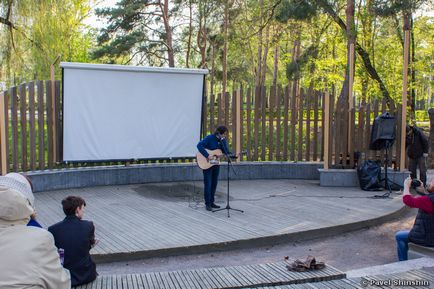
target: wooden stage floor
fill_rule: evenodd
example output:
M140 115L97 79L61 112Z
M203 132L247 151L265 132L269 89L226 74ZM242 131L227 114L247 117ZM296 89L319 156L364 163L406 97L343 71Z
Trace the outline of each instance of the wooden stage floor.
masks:
M232 181L230 185L230 201L231 207L244 210L244 213L230 211L230 218L227 217L227 211L209 212L204 208L201 182L155 183L62 190L36 193L36 209L38 213L38 219L45 228L64 218L60 200L69 195L77 195L83 197L87 204L84 218L94 222L99 243L91 252L98 262L103 262L190 253L198 253L227 248L231 246L244 247L260 243L273 242L337 234L343 231L383 222L388 215L395 214L403 208L401 196L393 193L390 199L367 198L381 192L368 192L355 188L320 187L318 181L280 179L282 180L254 180ZM220 180L215 202L223 206L226 201L226 180Z

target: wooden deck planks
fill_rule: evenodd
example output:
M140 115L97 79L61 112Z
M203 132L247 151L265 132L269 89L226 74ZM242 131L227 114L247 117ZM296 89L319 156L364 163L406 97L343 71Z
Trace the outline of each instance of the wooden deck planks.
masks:
M222 286L223 287L231 287L235 285L236 280L232 278L232 277L228 275L224 275L223 270L222 272L221 268L208 268L209 272L217 279Z
M390 199L380 205L374 200L367 199L356 207L350 198L318 198L314 196L301 199L290 195L297 195L302 191L312 189L316 182L288 180L254 180L250 181L233 181L231 185L232 207L246 210L244 214L233 213L230 219L222 212L208 213L201 207L191 209L187 201L176 201L169 198L154 199L141 195L135 191L139 185L100 187L35 193L39 220L45 228L65 218L59 202L68 195L80 195L88 202L85 219L92 220L96 227L96 234L100 242L91 252L100 255L108 254L143 252L162 249L218 243L261 237L320 228L324 226L338 225L349 221L360 221L382 215L398 209L402 206L401 200ZM325 194L337 196L341 195L356 196L365 192L345 188L345 192L334 189ZM321 214L306 214L304 203L308 199L313 208L318 208ZM220 182L219 192L225 192L225 182ZM318 192L318 197L323 193ZM303 215L303 221L299 220Z
M166 272L157 272L142 274L108 275L98 276L94 282L84 285L76 287L76 289L138 289L142 288L151 289L201 289L224 288L262 288L279 289L300 288L323 289L336 289L341 288L358 289L365 288L358 279L346 279L345 274L328 265L324 270L304 272L294 272L288 271L285 267L286 262L277 262L264 264L224 267L190 270ZM362 278L362 280L367 280L372 283L383 280L403 280L407 281L414 280L428 282L434 281L434 275L422 270L412 270L410 271L385 275L367 276ZM384 285L380 288L397 288L392 286ZM420 288L420 286L403 286L406 288Z
M84 285L76 287L76 289L108 289L112 288L121 289L137 289L141 288L152 289L201 289L224 288L244 288L266 286L277 286L287 284L291 284L304 283L310 281L320 281L329 278L335 278L344 276L343 273L333 268L327 268L330 270L322 270L310 272L291 272L286 270L284 262L273 263L224 267L165 272L156 272L141 274L106 275L98 276L94 282ZM310 287L306 284L307 288L322 288L320 287Z
M240 282L235 278L224 268L212 268L211 270L222 279L224 280L227 285L225 286L232 287L239 286Z
M172 272L169 272L170 275L174 283L179 285L179 288L187 288L192 285L191 284L190 281L187 280L180 271L176 271Z

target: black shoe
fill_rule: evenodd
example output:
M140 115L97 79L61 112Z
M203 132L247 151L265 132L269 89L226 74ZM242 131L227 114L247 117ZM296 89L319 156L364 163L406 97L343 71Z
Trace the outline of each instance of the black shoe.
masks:
M215 204L214 202L212 205L211 203L211 208L222 208L220 206Z
M206 210L208 211L212 211L212 207L210 206L206 206Z

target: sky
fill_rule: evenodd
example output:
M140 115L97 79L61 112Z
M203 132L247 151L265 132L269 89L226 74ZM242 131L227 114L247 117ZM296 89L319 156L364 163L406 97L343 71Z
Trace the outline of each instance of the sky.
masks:
M92 6L92 12L89 18L87 18L84 22L89 25L95 28L102 28L105 24L105 22L97 17L94 13L95 9L98 8L114 7L115 5L119 0L93 0L94 4Z

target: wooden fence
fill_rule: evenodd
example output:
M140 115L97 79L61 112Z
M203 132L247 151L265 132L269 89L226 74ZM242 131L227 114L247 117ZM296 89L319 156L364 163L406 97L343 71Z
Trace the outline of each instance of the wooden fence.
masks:
M240 89L229 93L213 95L209 97L204 110L204 127L206 133L211 133L218 124L225 124L230 129L233 148L238 147L242 150L246 150L247 154L241 159L251 161L291 161L295 162L304 161L324 161L325 146L324 129L327 120L329 124L329 137L330 141L328 146L329 168L352 168L365 159L383 160L385 151L375 151L369 150L371 127L374 118L380 114L386 111L397 117L396 141L389 151L389 159L396 170L400 165L399 155L400 145L400 105L397 111L387 110L385 102L361 103L352 112L352 136L348 138L348 133L350 124L348 110L345 104L339 104L330 95L330 118L326 120L324 112L326 94L310 89L298 89L297 84L291 84L285 87L263 87L252 89ZM241 118L238 126L236 121L237 97L241 99L239 107ZM349 153L349 141L352 141L352 152Z
M60 81L35 81L11 88L7 91L1 93L0 97L2 121L1 122L1 143L2 153L0 154L2 166L2 175L6 171L24 171L50 169L56 167L56 162L59 158L59 143L58 139L60 126Z
M211 134L217 125L224 124L229 128L233 148L237 147L247 152L241 160L256 161L321 161L323 154L323 121L322 117L323 107L323 94L317 91L300 89L299 93L294 93L294 87L290 85L284 87L261 87L241 89L228 93L209 96L204 111L204 131ZM236 104L238 95L240 101L239 112L241 117L239 126L236 121L236 113L238 108Z
M203 134L212 132L218 124L226 124L230 132L230 141L233 151L247 151L239 160L244 161L269 161L318 162L323 161L325 151L324 138L324 129L326 120L324 116L325 93L301 88L292 83L286 86L246 88L242 87L229 93L209 95L204 105ZM69 164L59 163L62 147L62 118L61 89L59 81L36 81L23 84L0 93L0 154L1 172L38 170L76 166L86 166L123 164L127 162ZM330 96L330 128L329 132L330 140L328 147L329 167L349 168L357 165L357 155L348 152L348 114L344 107L336 104ZM354 141L353 150L361 153L363 159L383 159L383 151L368 151L372 119L386 109L379 102L362 105L353 111L353 125L354 137L349 138ZM396 167L399 166L399 142L391 150L390 158ZM156 161L141 160L136 163L153 162L168 162L168 160ZM174 161L192 161L183 159ZM397 137L398 142L400 128Z
M385 112L388 112L395 117L396 133L396 137L392 147L388 150L389 165L395 169L399 169L401 165L400 155L401 127L401 111L402 107L399 103L397 109L393 110L388 109L385 102L374 101L373 103L360 103L356 108L351 111L351 118L355 121L349 122L350 115L346 104L336 103L330 95L330 103L335 103L330 109L330 122L331 124L329 134L331 141L328 150L330 156L328 168L352 168L364 161L370 159L384 161L386 157L386 150L381 150L377 151L369 149L373 119ZM349 131L353 132L351 136L348 135ZM353 150L348 150L351 146Z

